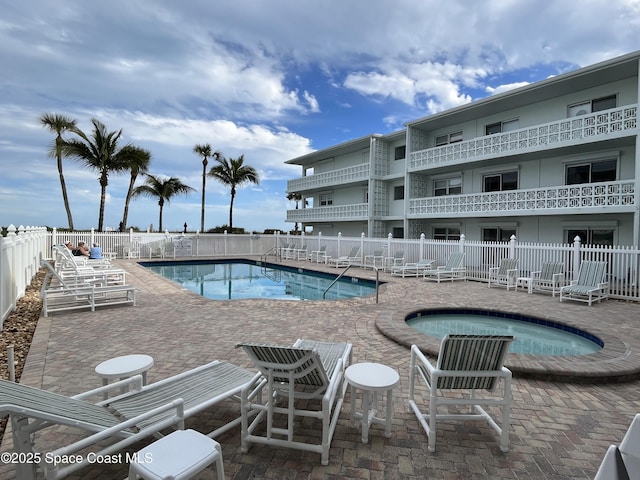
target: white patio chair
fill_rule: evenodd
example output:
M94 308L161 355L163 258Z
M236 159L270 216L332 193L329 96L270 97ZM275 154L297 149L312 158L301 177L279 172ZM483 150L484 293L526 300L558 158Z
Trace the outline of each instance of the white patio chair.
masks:
M360 246L354 246L348 255L335 258L331 258L327 257L328 258L327 263L336 267L345 267L351 264L352 262L361 261L360 252Z
M629 480L633 478L629 474L619 448L615 445L610 445L594 478L594 480Z
M318 250L311 251L309 255L309 261L319 263L324 262L325 264L326 250L327 246L325 245L321 245Z
M47 480L61 478L87 465L89 461L88 448L97 456L111 454L169 428L184 428L184 419L189 418L225 400L243 395L248 398L262 387L261 375L227 362L214 361L210 363L143 387L140 375L70 397L12 382L0 380L0 415L11 415L14 450L26 458L41 458L38 464L24 462L16 466L18 479L31 480L36 479L36 467L42 469ZM52 425L64 425L88 433L78 440L74 438L71 443L51 452L35 452L32 435ZM207 434L214 437L241 423L239 410L238 417ZM54 464L52 458L75 458L76 453L83 458L83 462L64 464ZM103 399L103 392L117 391L119 396L93 403L89 399L93 397ZM123 387L133 387L132 391L121 394Z
M262 402L255 403L243 396L241 446L243 452L248 451L250 444L255 443L321 453L321 464L327 465L329 461L329 450L343 402L347 386L344 376L344 371L351 361L352 344L323 342L299 339L293 346L247 343L239 344L262 373L266 381L267 394L262 396ZM313 444L306 433L310 427L299 422L303 418L318 418L319 443ZM249 417L252 410L260 412L251 422Z
M385 271L390 271L393 267L402 265L405 261L404 250L396 250L392 256L388 256L384 258L384 267L383 267Z
M369 255L365 255L364 259L363 268L383 268L384 262L384 254L383 250L375 250Z
M531 272L531 290L544 291L551 291L553 298L563 285L564 279L564 264L561 262L544 262L542 265L541 270Z
M603 299L608 298L609 283L605 281L607 262L593 261L583 261L580 266L577 279L560 289L560 303L564 300L570 300L586 302L590 307L594 301L600 302Z
M502 258L498 267L493 267L489 268L489 278L488 285L490 289L492 285L497 286L504 286L508 289L516 287L516 282L518 275L518 259L512 258Z
M454 252L449 257L445 265L439 266L435 269L431 268L423 271L423 276L425 280L441 282L443 280L466 280L466 267L463 266L464 263L465 253L461 252Z
M415 344L411 347L411 355L409 393L409 404L427 434L429 451L435 451L437 422L441 420L486 420L500 437L500 449L504 452L508 451L509 439L509 421L511 401L511 371L502 365L510 344L514 340L514 336L452 335L448 335L442 340L436 366L432 364ZM424 398L418 391L417 379L423 382L428 398L428 408L423 412L418 403ZM438 413L438 406L469 407L468 413ZM501 421L499 425L483 407L502 407Z
M640 414L636 414L623 438L619 448L630 478L635 479L640 479Z

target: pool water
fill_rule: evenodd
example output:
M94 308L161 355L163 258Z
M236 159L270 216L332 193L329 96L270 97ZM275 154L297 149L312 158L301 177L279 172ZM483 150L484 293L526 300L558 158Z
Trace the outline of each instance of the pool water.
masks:
M335 279L338 274L332 275L289 267L279 268L273 264L260 265L249 262L236 262L219 261L215 262L141 262L142 265L196 293L213 300L255 299L302 300L322 300L324 291ZM325 300L333 300L365 296L375 293L375 282L349 277L344 277L330 288L325 296Z
M509 352L519 354L572 356L590 354L602 350L602 342L597 343L599 339L579 330L566 327L561 330L560 325L533 319L525 319L505 318L504 313L501 318L490 314L494 312L470 313L435 313L423 312L406 319L406 324L421 333L441 339L448 334L509 335L515 335L515 341L511 344Z

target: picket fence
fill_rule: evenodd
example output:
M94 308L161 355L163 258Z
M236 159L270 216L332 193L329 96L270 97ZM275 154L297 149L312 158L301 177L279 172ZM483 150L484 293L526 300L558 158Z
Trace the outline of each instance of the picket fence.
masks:
M155 232L97 232L93 230L68 232L49 231L44 227L15 227L11 224L5 237L0 237L0 318L1 322L11 312L40 267L40 259L52 258L52 246L70 241L77 245L81 240L90 245L99 244L105 254L118 258L173 258L251 256L264 258L277 257L280 247L305 248L310 252L325 247L327 256L336 257L347 254L353 246L359 246L362 257L379 253L386 257L402 257L404 262L415 262L421 259L433 259L436 265L443 265L453 251L464 251L468 280L487 281L489 268L499 265L501 258L518 258L520 276L528 276L531 271L539 270L544 262L553 261L563 263L567 283L577 275L581 262L587 260L607 261L607 276L610 286L610 298L640 302L639 278L640 266L640 251L637 247L582 245L578 237L570 244L545 244L520 242L513 236L509 242L492 243L466 240L463 235L458 241L429 240L422 235L419 239L368 238L363 234L358 237L311 235L271 234L215 234Z

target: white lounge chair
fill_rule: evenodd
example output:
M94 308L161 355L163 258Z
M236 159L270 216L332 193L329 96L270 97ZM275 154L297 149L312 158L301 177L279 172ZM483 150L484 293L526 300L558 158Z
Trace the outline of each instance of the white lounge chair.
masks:
M61 478L87 465L90 458L86 449L90 448L98 456L111 454L169 428L184 428L184 419L189 418L224 400L242 395L250 397L250 391L262 388L261 375L226 362L215 361L210 363L143 387L140 375L70 397L0 379L0 415L11 415L14 449L25 458L40 458L38 464L26 462L17 465L17 479L30 480L36 478L36 466L42 469L47 480ZM64 425L89 433L82 438L51 452L34 452L33 434L51 425ZM120 393L123 387L133 387L134 390L93 404L89 399L93 397L102 399L104 392L114 391ZM207 434L214 437L241 423L239 411L237 418ZM81 453L83 462L55 465L52 459L73 458Z
M580 266L577 279L560 289L560 303L564 300L572 300L584 302L591 306L594 301L600 302L603 299L608 298L609 283L605 281L607 262L595 261L583 261Z
M437 422L441 420L486 420L500 437L500 449L504 452L508 451L509 441L509 421L511 401L511 371L502 365L510 344L515 338L511 336L447 335L442 341L436 365L432 365L416 345L412 345L409 384L409 404L427 434L429 451L434 452L436 447L436 432ZM499 425L483 407L502 407L501 421ZM469 413L437 412L441 406L467 407ZM428 398L428 408L423 412L418 404L424 398ZM424 396L418 390L417 380L422 381L426 390ZM456 389L453 395L445 393ZM499 383L502 387L497 389Z
M329 461L329 450L343 402L347 386L344 376L344 371L351 361L352 344L321 342L299 339L291 347L278 345L243 343L236 345L243 348L266 379L267 394L262 396L262 402L255 403L249 398L242 398L243 409L241 443L242 451L247 452L251 443L264 444L321 453L321 464L327 465ZM302 418L318 418L319 442L313 445L305 434L310 426L299 424ZM254 408L260 413L250 422L249 415Z
M445 265L444 266L440 266L434 269L427 269L423 271L423 276L425 280L437 281L439 283L443 280L466 280L466 267L463 266L465 255L463 252L454 252L449 257Z
M130 285L109 285L105 283L104 277L77 277L69 279L63 278L46 260L42 260L40 264L48 270L42 285L40 295L43 302L43 316L47 316L52 312L82 309L88 309L92 311L101 306L126 305L136 306L136 289Z
M564 284L564 266L562 262L544 262L542 265L541 270L531 272L531 291L551 291L553 298Z
M594 478L594 480L629 480L637 477L630 476L622 455L619 449L616 445L610 445Z
M488 285L490 289L492 285L497 286L505 286L508 290L511 288L516 288L516 282L518 275L518 259L514 258L502 258L498 267L493 267L489 268L489 280Z
M400 276L404 278L406 276L413 276L417 277L424 274L427 270L431 270L434 260L430 259L423 259L417 262L413 262L405 263L404 265L392 267L391 272L392 276Z
M327 263L336 267L345 267L357 263L361 262L360 247L354 245L348 255L335 258L328 258Z

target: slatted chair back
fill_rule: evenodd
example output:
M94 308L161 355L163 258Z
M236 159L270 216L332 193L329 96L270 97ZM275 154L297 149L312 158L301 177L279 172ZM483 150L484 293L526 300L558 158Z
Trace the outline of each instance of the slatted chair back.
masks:
M514 258L503 258L500 262L499 268L497 273L498 277L503 276L507 276L509 270L513 270L518 268L518 259Z
M461 252L453 252L449 257L443 269L449 271L462 267L465 255L465 253Z
M501 370L511 342L515 340L513 336L490 335L446 335L442 341L437 363L436 370L459 371L459 376L439 377L436 388L453 389L483 389L492 390L497 379L493 377L474 376L474 373Z
M606 270L607 262L595 261L583 261L580 266L578 277L576 280L576 285L593 286L597 286L604 281Z
M538 281L549 282L553 281L555 275L563 273L564 267L563 262L544 262L541 269Z
M242 347L250 358L254 361L255 365L270 382L277 382L292 385L292 384L321 387L326 387L329 383L329 378L317 351L312 349L265 344L240 343L236 347Z

